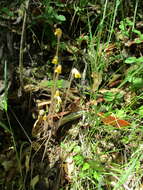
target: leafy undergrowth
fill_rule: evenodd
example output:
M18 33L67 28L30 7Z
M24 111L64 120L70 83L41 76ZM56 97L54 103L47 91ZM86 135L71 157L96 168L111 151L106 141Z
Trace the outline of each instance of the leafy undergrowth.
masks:
M15 2L11 5L1 1L0 13L2 30L1 36L2 42L0 59L3 67L0 78L0 98L1 118L0 125L1 129L0 134L1 141L0 146L0 189L39 190L93 190L97 189L102 190L139 190L143 189L143 158L142 154L143 150L143 80L143 27L141 10L142 4L137 1L133 2L129 5L118 0L114 2L102 1L96 3L92 1L47 1L35 1L29 3L29 9L25 10L25 2L21 3ZM26 27L24 23L24 14L27 18Z

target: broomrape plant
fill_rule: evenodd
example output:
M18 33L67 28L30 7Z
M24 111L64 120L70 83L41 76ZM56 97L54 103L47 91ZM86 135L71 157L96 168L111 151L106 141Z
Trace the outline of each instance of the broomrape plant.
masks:
M58 53L59 55L59 50L60 40L62 36L62 30L59 28L57 28L54 33L57 38L57 42L56 53L51 62L54 64L54 68L53 81L53 85L51 89L51 104L49 109L50 121L50 125L51 123L51 116L58 111L56 110L58 104L58 108L61 104L62 108L62 111L64 111L66 104L68 95L69 95L71 84L73 79L76 78L81 78L81 75L79 71L75 68L72 69L70 74L68 86L65 92L65 98L63 102L60 96L60 92L56 85L58 80L59 80L59 76L62 72L62 66L59 62ZM59 122L59 124L62 119L62 116ZM53 120L52 123L53 125Z

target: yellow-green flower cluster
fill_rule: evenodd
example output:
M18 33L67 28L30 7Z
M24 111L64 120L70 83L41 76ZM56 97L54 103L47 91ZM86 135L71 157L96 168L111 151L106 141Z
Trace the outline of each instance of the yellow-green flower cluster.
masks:
M56 90L54 97L57 101L57 103L58 105L62 103L62 101L60 95L59 90Z
M73 68L72 71L72 76L75 78L81 78L81 74L79 72L76 68Z
M58 65L55 69L55 73L61 74L62 70L62 66L60 65Z
M59 38L61 38L62 34L62 30L59 28L58 27L55 31L54 35L55 33L55 37L56 36Z
M53 60L52 58L52 63L54 64L58 64L58 56L54 56Z

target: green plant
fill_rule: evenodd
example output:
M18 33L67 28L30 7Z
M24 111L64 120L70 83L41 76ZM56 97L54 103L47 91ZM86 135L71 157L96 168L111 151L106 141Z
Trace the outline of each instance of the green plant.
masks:
M138 47L142 46L143 36L141 31L136 28L136 18L142 18L137 9L140 4L138 0L134 1L129 5L130 11L128 18L124 17L125 12L123 8L124 1L117 0L113 1L103 0L92 1L82 0L78 1L68 0L44 0L42 1L23 1L29 3L32 14L26 8L17 10L22 10L24 18L21 39L19 66L23 66L23 56L27 57L27 51L30 56L30 60L34 63L35 50L42 60L42 64L44 64L52 67L44 69L51 74L45 76L40 62L37 69L41 71L42 75L37 80L36 75L32 74L32 80L28 81L37 86L38 91L30 93L30 98L34 97L34 102L44 101L44 108L40 116L40 111L34 126L39 126L41 132L39 136L33 135L34 142L29 138L16 116L14 116L17 122L22 128L30 143L22 143L16 140L12 130L13 125L9 117L7 74L7 65L5 62L5 92L1 102L1 107L6 113L8 124L0 122L0 126L7 132L11 134L16 155L18 168L19 180L16 186L20 189L37 189L36 185L41 181L47 180L47 185L51 184L51 180L53 177L53 169L58 169L56 181L56 187L61 189L80 190L127 189L140 189L140 184L143 176L142 165L142 141L143 137L142 133L143 129L142 123L143 113L143 108L142 104L143 96L142 90L143 86L143 59L141 51L137 54L132 52L132 44ZM87 97L83 96L80 91L75 91L82 103L79 107L80 111L73 111L73 113L65 116L65 112L70 110L70 105L69 96L77 78L83 78L86 85L89 79L91 86L87 85ZM67 79L66 80L62 69L65 59L72 62L73 67ZM1 11L5 18L13 18L17 13L8 8L3 8ZM122 126L118 124L117 120L123 121L126 118L130 126ZM24 39L25 34L27 34L28 49L23 53L25 40ZM34 36L38 43L39 50L31 39ZM75 65L81 67L82 75L74 68ZM45 99L45 94L51 93L50 100ZM12 23L12 29L20 25L21 21L16 25ZM121 38L116 39L116 32L121 34ZM23 74L21 67L20 67L21 79ZM59 27L63 29L64 33L62 39L62 31ZM32 32L32 37L30 36L29 27ZM37 163L42 159L44 163ZM5 169L8 162L4 162ZM56 162L51 159L56 157ZM80 87L84 87L81 81ZM51 169L52 177L49 177ZM55 34L53 31L55 26Z
M60 40L62 36L62 30L59 28L58 27L55 31L55 36L57 36L57 41L56 52L54 57L52 60L52 64L54 64L53 84L51 87L51 103L50 105L48 114L47 119L48 124L47 126L44 127L44 135L42 136L47 136L47 131L48 125L52 127L53 131L52 129L51 133L48 138L45 144L45 151L44 151L42 160L43 160L45 155L46 149L46 143L47 145L49 141L53 132L55 132L54 129L55 130L54 126L54 122L53 117L54 119L54 115L57 111L57 107L59 112L60 107L63 113L64 112L66 104L70 91L71 84L74 78L81 78L81 75L77 69L75 68L72 69L69 77L69 81L67 87L64 91L65 93L65 98L63 102L60 96L60 92L57 85L58 84L60 80L59 81L59 76L62 72L62 67L59 61L59 50ZM59 120L57 128L60 126L63 116L61 116Z
M142 56L138 58L134 57L130 57L125 60L125 63L128 64L135 64L133 65L132 65L128 71L128 72L127 76L125 80L129 82L130 82L131 85L133 89L141 89L143 86L143 78L142 80L143 73L142 68L143 70L143 66L142 64L143 60L143 56Z
M55 1L56 8L52 6L52 1L48 0L44 0L43 2L43 6L45 7L44 11L41 15L37 16L37 19L45 19L46 22L50 24L59 23L65 21L66 21L66 17L64 15L58 14L58 7L64 7L64 5L60 3L56 2Z
M9 17L13 17L14 15L14 14L12 11L11 12L9 8L5 7L4 7L0 9L0 13L2 13L2 15L4 14ZM0 15L0 17L3 17L1 18L5 17Z
M108 65L106 56L105 49L111 43L111 39L115 31L114 30L115 21L117 16L119 5L120 7L121 2L118 0L114 3L115 10L113 7L110 11L108 1L105 1L104 6L100 20L99 24L97 26L95 31L92 31L91 23L89 15L89 13L87 13L88 21L89 33L88 48L88 52L87 59L89 63L88 66L88 70L90 75L92 75L91 84L92 82L92 91L96 93L98 89L102 82L104 75L106 69ZM107 38L103 37L107 34ZM114 59L118 59L116 55ZM109 24L107 25L105 24L109 22ZM95 97L96 97L95 93L94 93Z
M1 99L0 104L0 109L5 111L6 112L7 112L8 106L7 102L8 94L8 76L7 67L7 63L5 60L4 67L4 93L0 98Z
M86 159L81 155L77 155L73 158L75 162L75 164L79 167L80 167L79 177L84 178L89 178L87 177L91 178L96 181L100 182L101 179L99 178L102 177L103 167L101 166L99 161L93 160L86 161Z
M135 43L138 44L142 43L143 41L143 35L139 30L135 29L133 29L132 32L136 34L137 34L137 38L135 39Z
M120 29L122 34L124 37L128 37L129 39L130 35L130 34L132 30L131 26L132 27L133 26L133 22L131 21L127 18L123 19L125 20L120 21L119 29Z
M123 167L127 169L126 170L122 169L119 170L120 174L118 177L115 175L118 180L118 181L115 185L113 189L115 190L119 189L123 184L123 187L127 188L126 182L128 181L128 185L130 181L131 180L136 176L135 184L132 186L137 187L139 187L139 180L142 176L142 169L140 167L140 163L141 165L140 161L142 160L142 148L143 148L141 144L136 151L131 155L131 157L130 161Z

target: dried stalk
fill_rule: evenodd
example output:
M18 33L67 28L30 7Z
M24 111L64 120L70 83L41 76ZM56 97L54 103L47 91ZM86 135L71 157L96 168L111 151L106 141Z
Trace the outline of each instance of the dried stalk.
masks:
M27 16L27 12L29 5L30 0L27 0L25 3L25 9L23 23L22 28L21 39L20 44L20 48L19 63L19 70L20 76L19 74L20 80L20 93L21 95L24 87L23 80L23 55L24 43L24 39L26 24Z

